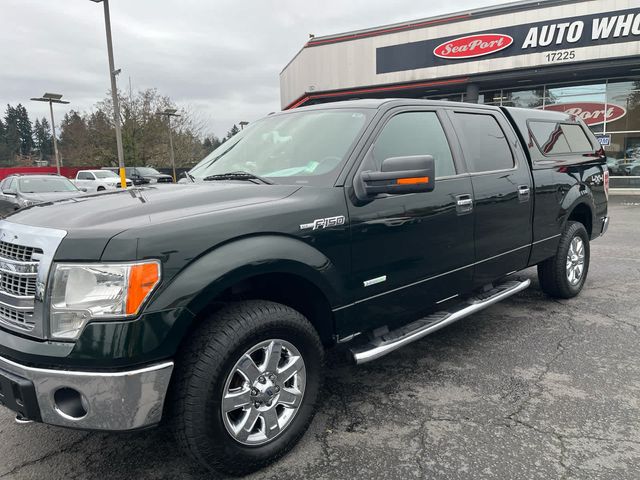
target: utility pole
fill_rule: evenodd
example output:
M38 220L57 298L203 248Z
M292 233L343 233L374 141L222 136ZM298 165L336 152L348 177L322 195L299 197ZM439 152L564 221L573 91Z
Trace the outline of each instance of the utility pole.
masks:
M177 182L175 162L174 148L173 143L172 137L171 122L171 117L179 117L180 115L176 113L177 109L168 108L163 111L155 113L158 115L167 117L168 132L169 136L170 152L170 157L172 168L173 176L173 180L175 184Z
M126 189L126 175L124 161L124 157L120 117L120 112L116 78L120 71L115 69L112 41L109 5L108 0L90 0L96 3L103 3L107 44L111 88L116 136L119 170L119 174L122 188Z
M51 120L52 135L53 137L54 153L56 161L57 174L60 175L61 173L60 167L61 165L57 143L55 127L55 123L52 104L54 103L61 104L69 104L70 102L61 100L62 96L64 96L60 94L46 93L41 97L31 98L32 101L38 101L45 102L49 103Z

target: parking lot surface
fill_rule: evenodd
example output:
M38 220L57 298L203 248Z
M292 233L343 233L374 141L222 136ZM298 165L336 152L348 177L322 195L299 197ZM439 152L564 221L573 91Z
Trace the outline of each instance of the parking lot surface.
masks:
M534 281L526 291L375 362L359 367L343 366L329 370L318 415L301 443L279 463L248 478L285 480L307 478L330 479L373 478L486 479L638 479L640 474L640 229L640 197L613 197L610 206L612 221L609 234L593 243L591 266L586 288L577 299L556 301L541 294L533 268L523 273ZM78 432L35 424L16 425L10 412L0 408L0 479L196 479L213 478L184 457L163 429L124 435Z

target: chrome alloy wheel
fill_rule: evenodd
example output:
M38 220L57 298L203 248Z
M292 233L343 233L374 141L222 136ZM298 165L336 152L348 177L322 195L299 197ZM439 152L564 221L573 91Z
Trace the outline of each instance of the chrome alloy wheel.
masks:
M228 433L238 442L245 445L258 445L267 443L275 438L290 425L302 403L306 384L306 371L304 361L298 349L288 342L280 339L272 339L257 344L243 354L231 371L225 382L221 406L223 421Z
M567 279L571 285L576 286L581 280L584 272L585 256L585 247L582 238L577 236L572 239L567 255L566 270Z

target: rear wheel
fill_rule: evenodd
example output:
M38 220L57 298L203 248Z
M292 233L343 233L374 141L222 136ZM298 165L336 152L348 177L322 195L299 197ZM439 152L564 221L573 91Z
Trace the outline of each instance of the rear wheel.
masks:
M538 273L541 289L550 296L558 298L571 298L577 295L582 289L586 280L589 266L590 254L589 236L583 224L578 222L569 222L560 240L556 255L538 265Z
M263 301L249 301L228 306L205 320L194 334L192 342L186 346L178 366L174 388L173 421L174 431L179 442L190 455L208 469L239 475L254 471L275 460L292 448L306 430L313 416L320 387L323 361L323 347L315 330L308 320L296 311L284 305Z

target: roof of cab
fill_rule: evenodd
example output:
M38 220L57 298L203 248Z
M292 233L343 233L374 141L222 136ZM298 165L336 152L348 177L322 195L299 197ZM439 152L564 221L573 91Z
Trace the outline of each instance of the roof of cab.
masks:
M477 104L436 100L404 98L387 98L383 99L369 98L364 99L348 100L317 104L301 107L280 112L277 114L283 114L299 111L324 110L329 109L344 108L373 109L392 108L400 106L433 106L459 108L463 107L490 110L499 110L499 107L481 104Z

